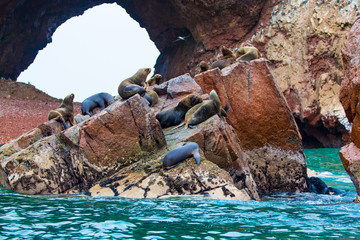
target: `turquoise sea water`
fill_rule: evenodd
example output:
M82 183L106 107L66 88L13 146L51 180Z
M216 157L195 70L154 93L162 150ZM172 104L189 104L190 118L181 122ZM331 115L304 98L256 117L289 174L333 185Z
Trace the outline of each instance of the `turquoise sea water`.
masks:
M213 200L189 197L181 197L157 200L138 200L118 198L95 198L80 196L28 196L15 193L0 187L0 239L300 239L311 238L318 239L339 238L343 239L360 238L360 205L351 202L356 196L355 189L344 170L338 155L339 149L312 149L305 151L307 158L308 167L320 173L320 177L330 186L344 190L344 194L340 196L318 195L310 193L294 194L281 194L267 198L262 201L235 201Z

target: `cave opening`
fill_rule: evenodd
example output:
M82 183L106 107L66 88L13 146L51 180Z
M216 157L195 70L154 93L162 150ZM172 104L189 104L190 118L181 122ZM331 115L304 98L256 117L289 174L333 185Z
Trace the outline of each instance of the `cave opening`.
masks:
M299 118L295 117L295 119L299 129L299 131L302 137L302 144L305 149L320 148L340 148L349 142L349 135L347 131L344 126L337 122L334 127L328 128L330 127L325 127L322 121L318 121L315 126L311 125L306 121L301 121Z
M150 39L146 30L140 27L139 23L129 16L123 8L115 3L98 5L85 11L83 15L71 18L57 28L52 37L52 42L38 53L33 63L18 77L17 81L28 83L56 98L62 98L71 93L75 93L75 101L81 101L97 92L107 92L113 95L117 95L117 87L121 81L133 75L139 68L148 67L153 68L159 53L154 43Z

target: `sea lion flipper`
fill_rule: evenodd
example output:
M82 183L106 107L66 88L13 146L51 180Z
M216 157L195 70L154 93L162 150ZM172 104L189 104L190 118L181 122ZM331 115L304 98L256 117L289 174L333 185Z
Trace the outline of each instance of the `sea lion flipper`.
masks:
M199 149L198 149L193 153L193 157L195 158L197 164L200 164L201 160L201 155L200 157Z

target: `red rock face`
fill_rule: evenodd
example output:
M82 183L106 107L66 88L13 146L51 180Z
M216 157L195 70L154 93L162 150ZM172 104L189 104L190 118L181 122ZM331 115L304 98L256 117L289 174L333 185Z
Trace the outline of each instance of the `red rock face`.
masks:
M113 113L109 114L106 110L99 113L96 118L89 119L80 129L79 144L80 149L91 163L99 167L111 168L120 165L127 165L139 158L147 151L156 149L156 147L166 145L165 139L160 126L154 115L150 113L150 108L146 106L145 100L136 95L125 102L117 101L107 109Z
M344 167L354 184L358 194L360 195L360 188L359 184L360 180L360 107L360 99L359 95L360 91L360 81L359 77L360 71L360 18L357 18L357 20L352 28L345 46L343 50L344 68L344 80L342 83L340 95L340 99L346 113L347 117L352 124L351 139L353 142L341 148L340 155Z
M32 85L10 81L0 80L0 144L4 144L19 137L23 134L48 121L48 115L50 111L59 107L61 103L61 100L56 99L37 89ZM74 103L74 110L75 114L80 112L80 103Z
M209 93L213 88L218 94L223 107L227 103L230 107L227 120L234 128L244 148L249 149L259 148L267 144L278 146L285 150L290 150L297 151L302 150L301 141L301 137L299 133L294 119L287 104L285 99L279 90L273 77L264 59L247 62L238 62L222 70L216 69L200 74L195 77L196 82L202 87L204 93Z
M222 105L229 104L230 108L228 112L227 122L233 126L244 150L253 177L259 189L262 194L268 194L272 192L286 192L302 191L307 188L306 177L306 165L301 142L301 137L299 133L293 116L264 59L247 62L238 62L221 70L215 69L196 75L195 80L201 87L205 93L209 93L213 88L218 94Z

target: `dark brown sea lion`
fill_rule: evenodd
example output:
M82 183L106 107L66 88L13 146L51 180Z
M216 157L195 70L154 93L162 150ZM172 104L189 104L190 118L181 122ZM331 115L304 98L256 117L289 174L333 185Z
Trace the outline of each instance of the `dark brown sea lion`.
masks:
M199 103L203 101L201 97L191 94L181 100L178 104L178 105L173 108L160 112L156 114L156 118L160 123L162 128L166 128L171 126L175 126L179 124L184 120L186 112L191 108Z
M121 98L126 99L127 99L134 95L138 93L142 95L147 91L142 87L145 85L146 79L151 70L150 68L141 68L131 77L126 79L121 82L118 88L118 92Z
M174 149L167 153L163 160L162 158L163 164L164 169L169 169L179 164L189 157L194 157L196 161L197 164L200 164L201 160L198 143L193 142L186 142L184 145L178 148Z
M202 122L203 122L216 114L220 116L225 116L227 115L225 110L221 108L221 105L220 100L218 96L214 90L212 90L209 95L209 100L206 100L201 103L198 104L193 107L186 113L185 118L185 123L186 127L191 127L192 125L196 125ZM228 105L224 107L228 110Z
M67 122L71 122L70 123L71 126L75 125L74 120L74 113L73 104L74 94L69 94L71 95L66 96L62 102L59 108L50 111L48 116L48 120L54 119L62 123L65 129L67 129L66 121Z
M260 54L257 48L253 47L241 47L241 48L237 50L236 55L239 57L235 60L249 61L254 60L260 58Z
M108 106L113 103L114 99L113 96L108 93L104 92L102 92L93 95L87 98L82 102L81 106L81 110L83 115L87 115L92 116L91 112L94 108L99 107L101 111L102 110Z

